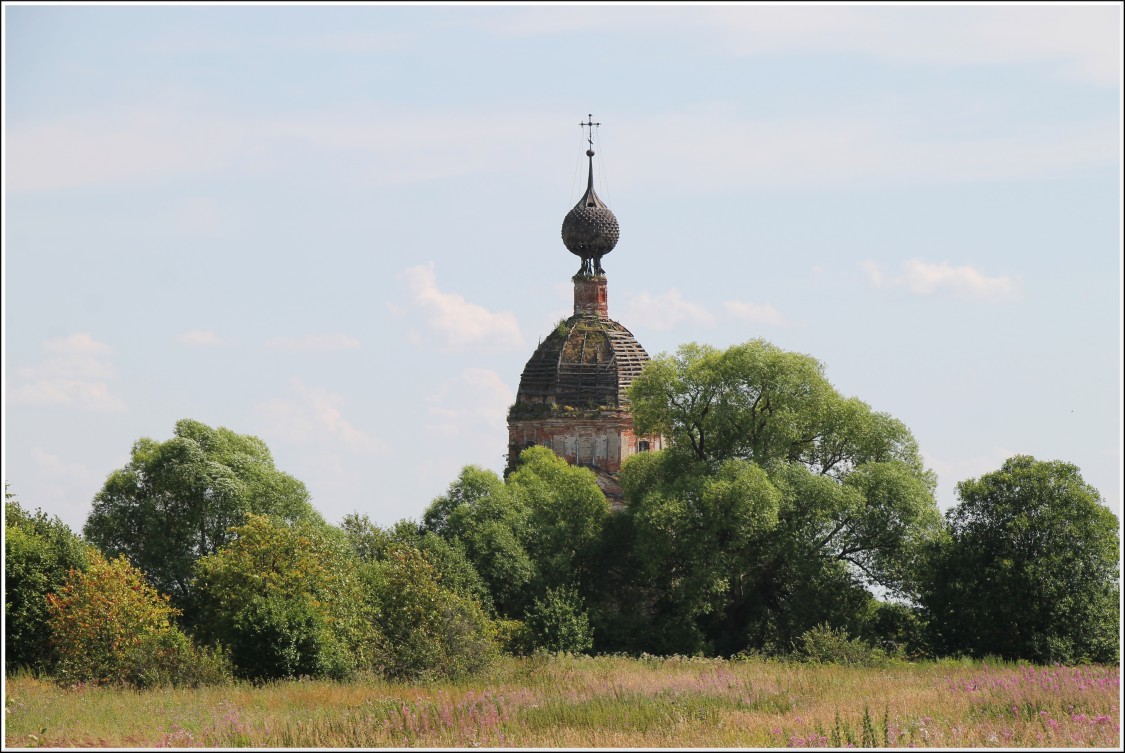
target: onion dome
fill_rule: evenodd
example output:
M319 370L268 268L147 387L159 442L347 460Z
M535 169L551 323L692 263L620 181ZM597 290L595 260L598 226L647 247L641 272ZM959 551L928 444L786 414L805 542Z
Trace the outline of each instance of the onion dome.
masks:
M620 234L618 222L614 214L594 191L592 158L594 154L593 149L588 149L586 154L590 160L587 190L578 203L567 213L562 224L562 239L568 250L584 259L598 258L608 253L616 246Z

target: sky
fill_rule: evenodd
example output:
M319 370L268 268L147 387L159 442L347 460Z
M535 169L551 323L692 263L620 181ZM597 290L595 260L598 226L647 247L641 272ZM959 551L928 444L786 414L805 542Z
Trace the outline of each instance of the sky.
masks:
M905 422L937 477L940 508L956 504L955 483L993 471L1015 453L1073 463L1122 517L1122 5L571 5L101 6L4 3L3 478L24 507L41 509L80 530L107 475L126 464L138 438L170 439L177 419L190 418L264 439L279 468L306 483L315 507L333 524L355 511L382 525L419 516L467 464L503 470L507 417L524 363L557 320L571 314L571 280L580 263L561 243L560 222L585 189L583 119L595 119L596 189L619 219L622 240L605 259L611 312L653 356L692 341L722 348L757 338L819 359L835 388Z

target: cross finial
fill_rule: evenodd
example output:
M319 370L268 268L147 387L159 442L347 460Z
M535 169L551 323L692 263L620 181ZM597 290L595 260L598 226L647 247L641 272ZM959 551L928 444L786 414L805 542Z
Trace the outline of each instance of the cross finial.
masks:
M580 126L588 128L588 136L587 138L590 150L592 150L592 139L593 127L600 126L600 122L592 122L592 114L588 114L588 122L580 123Z

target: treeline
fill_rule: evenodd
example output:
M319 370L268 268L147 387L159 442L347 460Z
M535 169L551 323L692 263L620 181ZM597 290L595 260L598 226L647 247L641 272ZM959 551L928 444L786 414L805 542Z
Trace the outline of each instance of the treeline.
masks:
M870 661L873 657L994 656L1043 662L1115 662L1119 659L1118 521L1073 465L1016 455L995 472L958 484L960 504L942 517L933 498L935 482L904 424L834 390L816 360L754 341L722 351L694 344L653 360L629 390L638 431L667 436L672 448L633 456L621 471L627 509L612 513L590 470L570 466L544 447L527 448L508 479L471 465L415 520L380 528L358 513L330 526L312 507L305 485L277 469L262 440L184 419L169 441L139 440L128 465L109 476L79 537L59 521L6 500L6 670L23 665L68 682L117 682L141 686L309 676L346 679L366 673L393 678L451 677L480 671L500 652L566 651L720 655L798 655L821 660Z

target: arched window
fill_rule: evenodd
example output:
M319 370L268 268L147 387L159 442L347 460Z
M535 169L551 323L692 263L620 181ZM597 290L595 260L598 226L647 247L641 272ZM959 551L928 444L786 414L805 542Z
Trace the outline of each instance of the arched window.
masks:
M638 452L646 452L650 450L650 443L646 440L640 440L638 447Z

